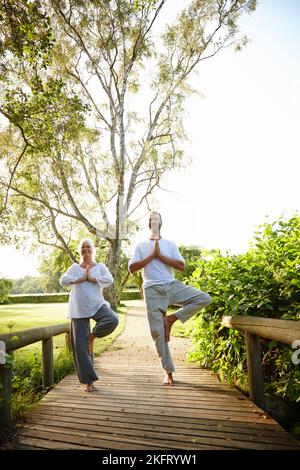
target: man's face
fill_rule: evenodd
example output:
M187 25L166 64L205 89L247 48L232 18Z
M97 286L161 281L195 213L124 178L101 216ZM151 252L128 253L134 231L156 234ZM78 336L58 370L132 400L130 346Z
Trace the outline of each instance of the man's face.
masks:
M150 215L149 223L151 231L151 234L154 236L159 236L160 222L161 222L159 213L155 212L152 212Z

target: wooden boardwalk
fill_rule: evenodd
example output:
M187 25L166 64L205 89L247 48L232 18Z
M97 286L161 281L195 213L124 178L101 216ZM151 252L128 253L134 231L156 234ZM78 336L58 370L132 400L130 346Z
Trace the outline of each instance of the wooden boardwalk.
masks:
M181 449L185 450L250 449L276 450L275 449L300 450L300 443L295 440L272 419L234 388L218 382L209 371L182 364L176 367L176 387L166 388L161 386L162 373L156 361L143 310L143 305L133 308L128 317L125 333L117 340L115 350L101 357L99 368L100 381L96 383L98 390L92 393L85 393L75 374L68 375L34 407L33 411L28 414L25 422L19 425L13 444L14 449L77 449L160 450ZM145 338L149 343L149 347L144 345Z

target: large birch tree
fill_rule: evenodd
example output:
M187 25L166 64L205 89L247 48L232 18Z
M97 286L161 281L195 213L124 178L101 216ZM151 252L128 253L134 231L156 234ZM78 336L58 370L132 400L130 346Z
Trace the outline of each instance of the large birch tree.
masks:
M239 36L238 21L242 15L253 12L257 6L255 0L194 0L181 10L173 24L159 25L160 16L168 0L41 0L35 3L7 0L5 4L16 9L10 12L6 9L0 22L3 49L2 60L0 108L3 118L1 133L1 167L2 240L10 229L19 241L24 233L38 243L62 249L75 261L72 239L83 227L93 238L105 240L109 249L108 266L117 282L109 297L114 306L117 302L121 280L118 267L123 239L128 239L138 208L147 204L147 197L160 187L162 175L185 162L182 144L184 138L183 115L186 97L193 92L188 79L225 47L241 48L248 40ZM20 51L10 46L17 40L11 20L24 25L19 30L29 38L26 44L19 38ZM28 30L17 13L21 4L23 17L28 9L36 9Z

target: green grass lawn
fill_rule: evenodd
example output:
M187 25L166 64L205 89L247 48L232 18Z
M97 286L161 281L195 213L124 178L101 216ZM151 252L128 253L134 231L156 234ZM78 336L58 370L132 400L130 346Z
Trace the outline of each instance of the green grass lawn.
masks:
M66 317L68 308L68 303L50 303L48 304L12 304L0 306L0 333L8 333L38 327L47 326L55 324L67 323L71 320ZM110 335L105 338L95 341L95 355L98 355L105 350L120 333L123 329L124 325L126 308L119 308L119 324L116 330ZM54 336L54 348L56 349L65 346L65 334ZM19 355L24 350L37 351L41 350L41 342L39 342L21 349L15 354ZM91 327L95 324L92 319Z
M14 323L13 329L18 330L41 326L49 325L57 323L63 323L69 320L66 318L68 303L50 303L48 304L18 304L0 305L0 332L9 332L9 326L10 322Z

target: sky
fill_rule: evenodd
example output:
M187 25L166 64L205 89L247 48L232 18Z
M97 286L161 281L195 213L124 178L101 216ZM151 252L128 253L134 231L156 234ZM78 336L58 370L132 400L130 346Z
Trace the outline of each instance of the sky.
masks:
M300 120L300 0L261 0L255 13L240 20L240 30L250 38L251 42L240 53L227 49L211 60L204 61L192 83L202 96L189 98L186 104L187 114L184 122L189 141L185 146L185 155L192 160L187 168L165 176L162 186L168 190L156 193L152 200L152 208L160 211L163 218L162 235L181 244L220 249L224 252L241 253L247 251L255 229L266 220L273 221L282 214L288 217L300 210L299 184L300 164L299 136ZM38 257L33 255L28 256L14 247L0 247L0 275L16 278L27 274L38 275ZM176 15L176 10L185 6L189 1L181 0L176 2L169 1L161 19L161 25ZM133 241L147 237L147 214L139 220L144 227Z

